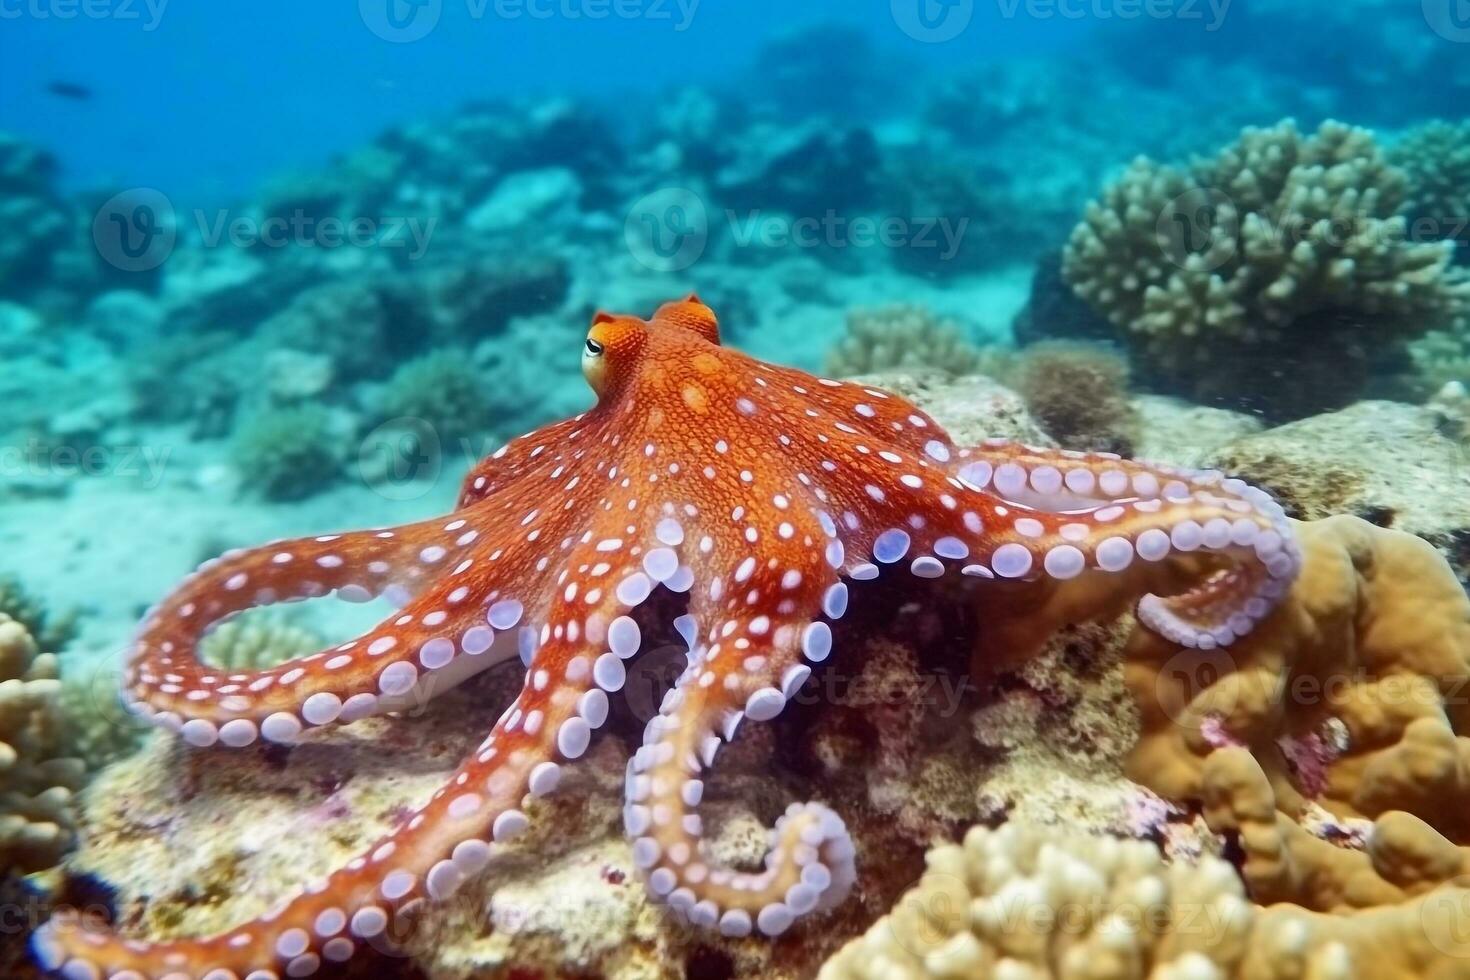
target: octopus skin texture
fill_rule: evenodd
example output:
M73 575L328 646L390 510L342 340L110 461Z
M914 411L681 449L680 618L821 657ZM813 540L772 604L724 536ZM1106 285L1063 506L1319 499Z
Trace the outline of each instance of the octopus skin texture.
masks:
M703 843L699 809L707 771L741 724L772 720L832 650L832 623L847 610L850 584L889 574L993 580L1104 576L1184 554L1208 565L1190 592L1140 599L1139 619L1183 647L1225 646L1268 614L1296 576L1301 558L1282 511L1266 493L1215 474L996 441L962 448L914 404L876 388L815 377L722 348L715 314L693 296L661 307L651 319L597 313L588 332L582 367L599 400L590 411L514 439L471 470L453 513L417 524L277 542L208 561L142 621L122 681L130 708L200 749L295 742L305 730L408 707L518 653L525 666L524 685L487 736L432 798L354 860L257 919L217 936L144 943L60 912L35 935L34 952L43 966L73 980L275 980L308 975L386 937L396 915L450 895L528 824L524 800L556 792L563 769L584 755L643 640L632 612L659 590L675 595L688 661L626 768L624 819L634 859L653 898L690 922L732 936L782 934L802 917L840 904L854 879L854 847L841 817L819 802L791 806L775 825L764 871L721 868ZM197 642L211 625L250 607L328 594L359 601L386 594L400 609L366 634L328 650L255 673L222 673L196 658Z

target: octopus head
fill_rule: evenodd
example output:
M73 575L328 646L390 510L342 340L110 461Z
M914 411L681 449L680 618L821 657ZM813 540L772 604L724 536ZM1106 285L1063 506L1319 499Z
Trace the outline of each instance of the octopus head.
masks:
M633 316L599 312L595 314L585 340L582 355L582 368L586 380L601 399L614 395L623 388L645 360L651 343L661 335L675 337L687 343L691 333L701 341L716 345L720 343L718 323L713 311L691 293L686 299L664 304L648 322Z

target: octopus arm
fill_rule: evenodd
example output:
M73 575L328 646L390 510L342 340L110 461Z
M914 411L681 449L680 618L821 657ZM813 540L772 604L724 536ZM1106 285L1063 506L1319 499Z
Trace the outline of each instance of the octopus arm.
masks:
M594 685L593 659L600 646L563 638L542 645L521 692L477 749L421 808L344 867L251 922L213 937L154 943L132 942L75 915L59 915L37 933L34 948L43 965L68 977L104 977L121 980L182 976L216 979L276 980L311 975L326 962L347 961L361 944L386 943L395 917L422 900L441 901L489 863L496 845L514 838L529 825L522 808L526 798L548 795L558 787L563 764L584 754L591 731L602 724L609 708L605 693ZM571 616L553 609L553 617Z
M812 673L804 660L825 660L831 647L831 628L794 612L764 611L778 602L750 607L747 596L780 597L794 610L816 609L833 588L845 589L819 557L792 589L789 572L767 567L745 579L740 570L708 591L698 590L692 600L687 636L693 639L689 665L647 727L644 743L628 764L624 826L633 843L634 862L643 870L651 893L696 925L719 928L725 935L782 934L799 916L840 903L854 880L852 843L841 818L819 803L792 804L775 824L765 870L758 873L723 868L708 851L698 810L704 791L703 777L724 740L733 739L740 723L773 719ZM695 623L709 625L701 634Z
M124 690L132 709L198 746L243 747L261 738L290 743L306 728L352 720L382 711L408 707L515 653L515 636L503 636L522 616L521 602L500 596L476 548L478 533L463 517L382 530L285 541L254 550L232 553L206 564L145 619L125 673ZM198 642L212 624L252 607L330 594L361 602L383 593L408 605L359 638L312 655L258 671L232 672L217 669L197 658Z
M1070 579L1086 573L1119 573L1134 564L1203 558L1207 571L1193 589L1172 597L1145 595L1137 611L1144 624L1181 645L1207 649L1227 645L1254 628L1285 595L1300 568L1300 553L1282 508L1263 491L1214 471L1194 471L1120 459L1112 455L1043 450L1006 443L994 443L957 453L951 470L968 492L960 497L962 510L971 507L967 541L975 548L961 571L980 577Z

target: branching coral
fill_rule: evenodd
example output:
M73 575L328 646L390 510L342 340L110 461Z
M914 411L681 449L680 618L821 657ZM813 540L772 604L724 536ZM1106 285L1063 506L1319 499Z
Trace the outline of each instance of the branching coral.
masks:
M1434 121L1408 131L1389 153L1392 163L1403 170L1409 179L1405 209L1416 239L1451 238L1463 244L1470 243L1470 120L1454 123Z
M846 335L829 351L826 371L837 376L851 376L898 368L930 367L958 375L973 371L979 363L978 351L965 339L963 328L955 321L937 317L925 307L899 304L872 309L856 309L849 312L846 321Z
M1448 329L1432 331L1409 345L1420 387L1428 394L1434 394L1446 385L1454 383L1470 384L1470 310L1457 317Z
M324 641L321 636L311 630L279 617L257 615L222 624L209 633L200 643L200 652L205 661L222 670L258 670L276 665L288 660L310 655L323 647Z
M87 667L69 666L61 681L59 704L64 720L60 747L66 756L81 760L89 774L94 773L108 765L137 751L149 731L148 726L125 710L118 695L119 676L116 663L103 661Z
M316 404L263 411L244 423L237 432L234 443L235 461L245 484L271 499L288 500L309 496L337 476L340 465L328 413Z
M1024 349L1015 370L1014 383L1032 415L1060 445L1079 450L1109 451L1131 456L1138 423L1128 399L1129 370L1126 360L1105 346L1065 342L1045 342Z
M50 651L60 650L75 638L77 631L77 617L74 611L58 616L53 615L36 599L25 591L18 579L9 575L0 575L0 614L17 622L33 637L41 648Z
M432 427L442 442L483 433L490 423L490 403L480 377L472 366L468 353L446 350L438 350L403 364L393 375L383 392L380 410L384 418L421 419Z
M80 760L64 757L60 750L63 725L57 663L54 654L40 653L33 639L20 624L0 614L0 871L30 872L53 866L70 846L74 836L72 797L81 787L85 771Z
M1250 129L1217 156L1184 170L1139 159L1089 207L1063 253L1064 280L1112 322L1151 382L1201 398L1243 398L1271 416L1294 417L1353 400L1374 371L1393 365L1405 342L1452 316L1470 300L1470 286L1449 269L1453 244L1412 241L1400 209L1406 200L1407 178L1387 160L1370 132L1330 122L1306 137L1289 120L1269 129Z

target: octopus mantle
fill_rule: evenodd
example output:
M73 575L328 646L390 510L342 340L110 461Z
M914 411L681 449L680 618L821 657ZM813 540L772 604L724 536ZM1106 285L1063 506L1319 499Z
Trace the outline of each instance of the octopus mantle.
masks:
M154 943L124 938L63 913L36 934L37 959L68 978L254 980L302 977L387 937L394 918L420 902L444 899L489 862L496 846L525 830L524 799L555 793L564 767L584 755L643 640L632 612L659 589L683 597L674 626L688 644L687 666L647 728L626 773L625 827L649 891L675 915L731 936L783 934L798 919L841 903L854 878L853 847L841 817L818 802L792 806L774 827L764 871L721 868L704 847L699 810L707 771L742 723L772 720L832 650L831 622L847 610L850 585L896 570L927 580L953 574L981 579L1096 578L1186 554L1204 570L1191 592L1140 599L1142 622L1182 646L1224 646L1268 615L1297 573L1300 558L1280 508L1263 492L1215 474L1000 442L959 448L933 419L896 395L758 361L720 345L715 314L693 297L663 306L650 320L598 314L588 334L582 367L600 399L593 410L515 439L472 470L454 513L418 524L284 541L210 560L143 620L123 682L131 708L200 748L238 749L261 740L291 744L307 727L339 724L416 704L516 654L525 664L524 686L483 742L422 808L358 857L256 920L214 937ZM384 594L401 608L371 631L332 649L255 673L222 673L196 658L197 642L210 626L250 607L328 594L360 601Z

